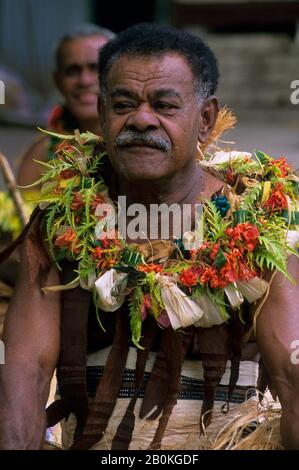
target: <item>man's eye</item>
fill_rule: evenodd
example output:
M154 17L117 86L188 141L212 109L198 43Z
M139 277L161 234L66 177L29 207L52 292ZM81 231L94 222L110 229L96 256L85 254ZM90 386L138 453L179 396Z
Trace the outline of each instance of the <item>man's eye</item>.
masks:
M174 103L162 102L158 102L155 104L155 108L159 111L159 110L163 112L172 112L178 107L173 104Z
M67 67L66 67L64 71L64 75L68 77L73 77L79 75L81 71L81 67L80 67L76 65L72 65Z
M127 102L116 102L115 104L114 102L113 109L117 112L125 112L130 110L133 109L134 106L133 103Z

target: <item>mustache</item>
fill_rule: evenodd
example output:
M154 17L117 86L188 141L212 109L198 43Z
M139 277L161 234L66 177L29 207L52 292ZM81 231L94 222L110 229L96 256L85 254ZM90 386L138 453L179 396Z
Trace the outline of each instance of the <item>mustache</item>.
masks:
M143 145L151 147L156 148L164 152L169 151L171 146L169 141L161 137L151 133L147 132L128 131L124 131L116 138L115 142L118 147L124 147L136 145Z

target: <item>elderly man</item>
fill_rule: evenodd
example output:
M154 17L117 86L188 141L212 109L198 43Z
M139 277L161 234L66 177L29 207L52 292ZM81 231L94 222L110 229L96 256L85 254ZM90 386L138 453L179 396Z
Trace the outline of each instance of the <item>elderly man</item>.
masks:
M114 33L107 29L91 24L76 26L61 38L57 45L55 55L56 67L54 75L55 83L65 101L64 106L54 106L49 119L49 126L50 130L62 133L68 133L78 128L82 131L88 130L100 135L100 127L97 112L97 102L99 91L98 75L97 71L98 51L108 40L114 37ZM44 135L28 149L22 160L17 181L21 185L27 185L38 179L41 174L41 166L35 163L33 159L47 161L55 150L55 140Z
M238 353L229 357L228 344L234 345L242 335L238 313L232 310L240 306L241 291L249 299L246 281L253 288L253 281L262 285L252 266L263 266L255 248L262 250L263 237L259 233L267 223L262 212L254 212L248 223L241 219L250 211L235 209L234 222L228 217L222 230L220 214L227 218L228 200L232 211L235 200L240 202L238 194L231 196L232 185L241 193L245 179L235 181L231 166L226 174L231 183L227 199L222 192L224 183L206 171L196 162L197 148L207 144L214 129L218 112L218 102L215 94L218 76L217 64L213 53L199 38L169 28L152 25L137 25L125 31L103 48L100 57L101 93L98 108L109 160L92 168L91 175L99 170L108 188L103 191L103 180L89 179L85 165L72 167L62 158L59 172L53 176L51 190L62 197L60 206L49 205L45 216L47 228L39 231L39 218L33 221L24 244L20 280L8 313L5 328L6 364L1 367L0 445L7 449L36 449L42 445L46 423L45 405L53 372L58 363L58 380L62 399L51 407L47 417L49 426L74 412L77 419L74 449L89 448L101 440L114 449L129 448L135 425L138 429L137 446L156 448L163 445L163 436L177 409L183 414L170 435L173 448L192 448L182 442L191 432L186 420L197 413L193 399L185 408L175 408L184 359L202 360L205 380L202 416L213 408L215 388L221 379L228 357L232 359L232 376ZM279 273L267 285L271 286L256 319L257 342L265 365L282 404L281 434L285 448L299 449L299 368L291 358L299 322L295 299L298 289ZM144 246L144 239L150 240L150 230L138 236L131 230L132 212L127 213L127 240L123 241L99 234L89 245L88 228L100 209L108 189L110 195L106 203L125 195L127 207L137 203L148 209L151 204L189 206L192 210L191 221L195 221L195 203L209 199L204 212L209 228L204 239L187 254L173 242L174 231L182 221L171 224L168 240L151 240ZM100 382L89 410L85 380L85 352L111 346ZM86 272L97 274L96 304L102 311L99 315L106 331L96 336L93 322L96 314L90 306L89 277ZM155 356L139 413L142 419L151 412L151 420L141 426L134 412L151 350ZM269 210L269 218L275 211L280 186L270 197L269 183L261 185L260 211ZM138 346L135 383L132 390L124 371L133 369L126 361L130 355L129 344ZM246 156L243 162L257 171L265 164L287 176L289 168L260 155L260 163L255 165ZM297 258L290 256L287 276L298 278L299 268ZM125 396L131 397L128 407L119 416L117 406L124 398L117 398L121 387ZM92 162L90 144L81 136L79 152L85 151L88 165ZM54 250L56 262L64 258L62 277L50 261L48 252ZM109 420L114 422L110 445L106 431ZM50 287L62 284L76 288L64 291ZM229 321L222 307L229 301L231 305ZM231 257L236 255L239 259L237 272ZM187 395L193 382L191 376L187 381ZM76 272L70 258L80 263ZM216 303L224 318L212 309ZM126 295L130 297L129 304L121 302ZM203 290L214 298L212 305ZM71 207L65 200L72 193ZM150 443L145 435L152 428ZM218 304L216 295L226 295ZM231 377L230 385L235 385L237 377ZM157 230L159 238L163 229L160 224ZM207 313L209 309L214 312L213 320ZM91 208L84 213L87 200ZM94 365L90 355L88 365ZM87 319L89 334L86 340Z

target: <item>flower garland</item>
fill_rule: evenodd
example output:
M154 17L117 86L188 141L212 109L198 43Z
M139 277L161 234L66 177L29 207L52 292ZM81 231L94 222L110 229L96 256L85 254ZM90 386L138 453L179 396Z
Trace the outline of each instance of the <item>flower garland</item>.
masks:
M190 325L209 327L225 322L244 301L251 303L261 298L270 286L262 277L265 270L277 270L293 281L287 270L287 254L297 254L299 217L298 206L299 179L283 158L275 159L258 150L253 155L240 152L217 152L212 155L207 154L199 164L207 171L222 179L224 184L222 189L203 205L203 214L195 231L184 233L182 240L165 241L157 240L142 245L128 244L120 238L117 230L110 232L108 226L109 210L115 210L105 183L100 174L106 152L95 154L94 149L101 142L100 138L88 132L81 134L76 130L74 135L63 135L48 133L62 140L54 159L47 163L41 163L47 170L37 184L43 184L38 201L45 211L44 228L51 256L58 267L62 259L76 260L79 264L73 280L69 285L48 287L44 291L71 288L78 285L93 292L94 302L97 310L115 311L128 297L132 340L136 346L141 347L142 324L148 315L152 315L161 327L183 328Z

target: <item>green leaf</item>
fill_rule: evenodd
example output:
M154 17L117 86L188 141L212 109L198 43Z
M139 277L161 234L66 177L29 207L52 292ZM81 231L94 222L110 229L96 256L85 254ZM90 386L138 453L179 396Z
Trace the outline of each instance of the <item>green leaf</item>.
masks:
M268 163L271 159L268 155L261 151L257 150L255 150L254 153L256 157L261 164L262 165L267 165Z
M259 201L261 196L262 189L262 185L261 184L257 184L257 185L251 188L247 188L243 194L242 197L241 204L241 208L249 211L256 208L257 201Z
M227 260L222 250L220 249L219 249L215 259L215 263L216 267L220 269L222 267L226 264Z
M143 294L140 286L136 286L135 290L129 302L130 322L131 331L132 335L132 341L135 346L140 349L144 349L140 344L142 328L141 309L142 304L143 300Z
M230 221L225 221L216 207L211 201L206 201L204 208L204 216L205 224L207 225L207 229L211 232L211 237L215 243L219 238L224 236L226 228L230 225Z

